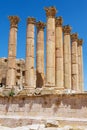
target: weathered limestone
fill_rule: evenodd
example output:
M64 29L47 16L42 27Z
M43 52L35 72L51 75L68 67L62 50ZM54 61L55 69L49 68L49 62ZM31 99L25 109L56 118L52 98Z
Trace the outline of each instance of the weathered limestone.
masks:
M63 51L64 55L64 85L65 89L71 89L71 43L70 45L71 42L70 37L71 27L67 25L68 26L64 26L63 28L64 36L64 53Z
M16 82L15 81L16 77L15 76L16 62L16 48L17 34L17 25L19 21L19 17L17 16L10 16L8 17L10 21L10 28L9 43L8 58L8 64L7 71L6 84L6 88L9 89L15 86Z
M63 23L62 17L55 18L56 10L53 6L49 8L45 8L47 17L47 61L46 68L47 66L46 79L46 83L45 85L44 66L44 32L45 24L40 21L36 23L34 18L27 18L27 26L26 61L22 59L16 59L16 38L17 24L20 19L16 16L10 16L9 18L11 22L11 26L9 42L9 53L8 58L0 58L0 130L26 130L83 130L87 130L87 91L83 91L83 73L82 50L82 43L83 43L82 39L78 39L78 34L72 34L70 38L71 26L66 26L62 27L62 21ZM36 56L36 70L34 70L34 24L37 28L37 34L35 38L37 45L35 50ZM8 83L5 90L6 80L6 71L8 75L7 79ZM72 77L72 87L71 84L71 75ZM64 47L63 44L63 37L64 39ZM72 48L71 45L71 40L72 42ZM64 53L62 52L64 48ZM37 81L35 80L37 76ZM64 31L64 36L63 34ZM72 54L71 52L72 49ZM72 62L72 67L71 65ZM72 69L72 74L71 72Z
M44 23L40 21L36 23L37 31L37 45L36 49L37 47L36 52L36 74L37 78L36 82L36 86L40 88L41 87L44 85L44 33L45 23Z
M34 88L35 88L35 79L34 64L34 30L35 18L33 18L29 17L27 20L27 31L26 46L26 54L25 69L25 89Z
M67 125L67 124L73 126L85 126L87 129L87 93L81 93L79 94L65 94L51 95L33 96L23 96L5 97L1 97L0 95L0 124L6 126L13 128L11 127L23 126L37 124L44 124L46 128L47 127L59 127ZM51 130L51 128L48 129ZM0 130L2 130L1 128ZM42 128L41 130L43 130ZM54 128L53 130L55 130ZM77 128L76 130L78 130Z
M72 64L72 89L78 91L79 89L79 88L78 84L79 86L78 81L78 47L77 49L78 41L78 35L79 34L75 33L71 35L72 47L71 51L71 55L72 61L71 60Z
M62 17L55 17L57 11L55 7L51 6L52 7L45 8L46 15L47 17L47 21L46 25L42 22L40 21L36 23L36 22L35 18L29 17L27 20L27 26L26 47L26 60L21 62L21 59L16 62L16 43L17 25L20 19L16 16L10 16L9 18L11 27L10 29L9 44L9 48L8 59L4 59L0 60L0 86L6 91L2 94L7 95L12 91L16 92L15 95L19 93L21 90L20 95L37 95L65 93L72 93L83 92L83 71L82 50L82 41L81 39L77 40L77 34L72 34L70 38L71 27L69 25L62 27L62 21L63 23ZM44 66L44 30L45 26L47 27L46 34L47 34L46 45L46 75L45 77ZM37 43L35 47L37 48L35 50L34 47L34 30L35 24L37 29L37 34L35 38L35 40ZM34 65L34 55L36 60ZM4 89L5 85L8 89ZM35 57L34 50L36 54L36 56ZM36 68L35 70L34 66L35 64ZM72 48L71 45L71 40L72 42ZM72 49L72 54L71 52Z
M46 48L47 46L46 51L47 51L46 54L46 86L55 86L55 15L57 11L55 7L48 7L50 8L45 8L47 19L47 41Z
M21 87L24 86L25 72L25 61L22 59L16 59L15 63L16 61L16 74L15 78L16 76L16 80L15 83L16 81L16 86L17 86L20 87L21 85ZM4 57L5 58L0 58L0 83L1 87L4 86L6 86L6 80L7 68L8 66L7 65L8 59ZM16 87L16 88L17 88L18 87Z
M56 71L56 87L58 87L58 89L62 89L64 87L63 80L64 82L64 78L63 71L64 73L63 68L63 36L62 32L63 34L62 29L62 21L63 23L62 17L57 17L56 20L56 53L55 51L56 57L56 69L55 67Z
M84 89L83 80L83 58L82 53L83 55L82 51L82 47L83 41L82 39L78 39L78 73L79 77L78 75L79 80L78 78L79 82L78 80L79 84L78 82L79 86L78 84L79 88L79 90L81 93Z

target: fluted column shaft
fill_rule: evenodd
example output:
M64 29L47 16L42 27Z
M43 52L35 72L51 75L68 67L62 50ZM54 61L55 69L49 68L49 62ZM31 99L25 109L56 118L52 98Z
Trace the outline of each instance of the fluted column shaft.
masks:
M71 89L71 43L70 45L71 41L70 37L71 27L67 25L68 26L64 26L63 28L64 36L64 85L65 89Z
M79 86L78 81L78 47L77 49L78 41L78 37L77 33L75 33L71 35L72 47L71 51L72 65L72 89L78 91L79 89L79 87L78 84Z
M84 90L83 77L83 57L82 48L83 40L82 39L78 39L78 76L79 74L78 78L79 82L78 80L79 84L78 82L79 86L78 84L79 87L79 91L81 92Z
M27 89L31 88L35 88L35 79L34 64L34 30L35 18L28 18L27 21L27 30L26 45L26 54L25 69L25 88Z
M36 49L37 47L36 52L36 77L37 75L36 86L38 87L42 87L44 84L44 32L45 24L44 23L40 21L41 22L37 22L36 24L37 30L37 44Z
M15 73L16 65L16 49L17 35L17 25L19 21L19 18L16 16L10 16L8 17L10 21L10 27L9 42L8 57L8 65L7 69L6 84L6 88L11 88L16 85L15 79L16 80L15 74L16 72Z
M56 54L55 52L56 56L56 87L59 87L57 88L62 89L64 86L63 82L64 80L63 81L64 77L63 71L64 73L63 68L63 38L62 25L62 21L63 23L62 17L58 17L57 19L56 17Z
M46 86L55 86L55 19L56 9L53 7L48 7L50 8L45 8L47 19L47 36L46 51Z

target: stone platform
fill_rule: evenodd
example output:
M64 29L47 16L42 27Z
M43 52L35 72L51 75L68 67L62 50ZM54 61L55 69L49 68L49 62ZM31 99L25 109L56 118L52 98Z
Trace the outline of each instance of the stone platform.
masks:
M81 93L83 94L77 93L79 94L57 94L53 95L47 94L49 95L28 96L22 96L24 95L10 97L2 96L0 96L0 123L3 127L4 126L12 128L21 126L21 127L29 125L44 125L44 129L47 128L45 129L49 128L49 126L56 128L63 127L68 125L71 126L75 126L75 127L79 126L87 128L87 93Z

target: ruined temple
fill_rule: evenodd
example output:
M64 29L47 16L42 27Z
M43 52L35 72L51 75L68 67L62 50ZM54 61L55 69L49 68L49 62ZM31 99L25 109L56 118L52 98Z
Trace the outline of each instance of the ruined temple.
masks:
M0 61L0 67L1 65L0 72L0 83L4 85L7 90L18 87L24 88L22 89L27 90L38 88L47 89L51 88L55 90L73 90L77 92L82 92L84 91L83 82L83 71L82 48L83 40L78 38L78 34L76 33L71 33L71 28L68 24L63 26L63 18L61 17L55 17L57 11L55 7L50 7L45 9L47 20L46 24L40 21L38 22L37 23L35 18L29 17L27 19L27 26L26 47L26 59L24 60L21 59L17 60L16 57L16 52L17 30L18 26L19 18L18 16L9 16L10 24L9 45L8 54L8 58L6 59L1 58ZM46 28L46 35L47 33L46 40L46 72L45 74L44 67L44 28ZM34 42L36 42L36 68L34 68L34 59L35 61L34 54ZM35 28L36 26L37 33L35 36ZM34 41L34 40L36 36L36 41Z
M9 42L8 53L8 58L0 58L0 96L0 102L4 101L0 105L0 114L7 115L14 115L21 116L21 124L25 124L41 123L43 124L47 122L47 119L52 118L52 120L48 122L46 128L53 127L53 130L58 130L54 127L58 127L57 119L59 120L61 125L63 126L67 124L74 125L78 124L82 126L87 124L84 119L87 119L87 95L84 91L83 76L83 57L82 48L83 40L79 38L77 33L71 33L72 27L69 25L63 25L63 18L60 16L56 17L57 9L54 7L48 7L44 8L46 15L47 19L46 23L39 21L37 22L35 18L31 17L27 17L27 22L26 45L26 59L16 59L16 52L17 36L18 24L20 20L18 16L9 16L10 24ZM44 52L44 39L45 35L44 31L46 28L46 52ZM34 66L35 59L34 55L35 51L34 47L35 48L34 44L36 41L36 69ZM46 53L46 74L44 68L44 53ZM9 118L9 125L11 127L13 119ZM27 116L29 117L25 120L23 116ZM2 111L2 106L4 107L5 104L7 104ZM16 118L13 125L15 127ZM52 122L53 118L57 121ZM35 34L35 28L37 32L35 36ZM18 122L20 123L19 118ZM42 129L37 130L43 130Z

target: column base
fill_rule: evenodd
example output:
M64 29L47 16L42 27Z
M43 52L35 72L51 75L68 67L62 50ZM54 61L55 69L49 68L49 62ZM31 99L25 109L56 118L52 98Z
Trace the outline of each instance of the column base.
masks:
M54 88L55 86L55 83L54 85L50 84L47 84L46 82L45 87L49 87L47 88L52 87Z
M17 86L13 85L15 86L6 86L3 90L4 97L5 96L12 96L17 95L18 91Z
M2 94L5 96L10 96L11 90L11 88L4 88Z
M53 94L54 95L63 93L64 88L59 88L55 86L53 87L54 86L47 87L49 86L44 86L46 87L43 87L41 94L44 95Z
M25 95L29 96L34 95L35 91L35 88L32 88L31 86L31 88L27 86L25 86L23 90L19 92L18 96L19 95L27 96Z
M43 88L54 90L64 90L64 87L58 87L54 85L46 84L45 85Z

